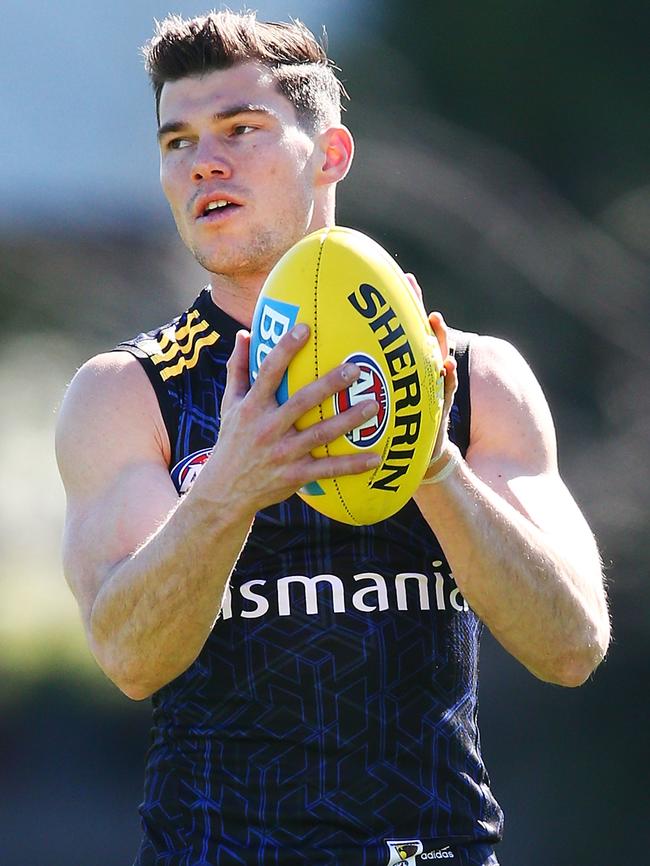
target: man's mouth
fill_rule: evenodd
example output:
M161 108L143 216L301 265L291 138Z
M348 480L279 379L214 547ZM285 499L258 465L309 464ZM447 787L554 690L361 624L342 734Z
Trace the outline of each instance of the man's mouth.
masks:
M231 206L231 203L224 199L220 199L220 200L209 203L204 210L202 216L206 216L213 211L219 209L223 209Z
M197 219L201 220L209 218L212 219L217 219L221 216L233 211L241 206L240 205L226 198L220 198L208 202L203 209L199 211Z

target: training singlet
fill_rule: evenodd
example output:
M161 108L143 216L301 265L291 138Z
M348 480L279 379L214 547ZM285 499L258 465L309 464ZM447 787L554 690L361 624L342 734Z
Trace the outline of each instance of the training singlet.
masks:
M154 694L152 742L147 758L144 800L140 809L144 836L135 866L390 866L448 859L454 865L453 846L497 842L501 835L502 814L492 794L481 756L477 723L477 674L481 624L458 591L439 543L412 501L392 518L371 526L354 527L331 521L294 496L259 513L230 581L218 619L198 658L184 673ZM169 324L117 347L138 357L158 397L173 450L169 473L180 495L186 493L217 440L227 363L240 325L218 308L205 289L189 310ZM451 437L465 454L469 437L468 355L459 339L459 387L451 421ZM497 862L483 857L462 862Z

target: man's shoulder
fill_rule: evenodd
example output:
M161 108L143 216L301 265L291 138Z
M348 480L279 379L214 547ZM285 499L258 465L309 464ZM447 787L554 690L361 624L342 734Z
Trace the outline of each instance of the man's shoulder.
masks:
M485 335L478 335L473 339L470 366L470 379L472 395L472 420L471 439L474 449L479 444L486 450L497 450L503 447L503 442L508 442L511 451L515 449L514 442L521 451L535 451L545 455L555 454L555 435L552 417L541 386L521 352L509 340Z
M503 338L457 327L448 326L449 344L453 348L460 346L465 350L471 351L472 357L476 356L486 363L497 363L507 357L521 356L514 344Z
M187 310L165 323L119 343L113 349L94 355L78 369L66 391L59 416L57 428L57 440L64 442L75 439L91 426L119 426L121 419L130 419L134 423L141 418L153 419L155 429L160 428L160 405L169 399L163 371L169 367L169 360L176 363L183 350L183 325L187 339L192 342L192 325L198 321L197 300Z
M504 338L481 334L470 334L470 376L473 389L482 388L489 392L496 390L512 393L520 398L524 397L532 382L536 381L531 369L521 352L514 344Z
M142 368L134 356L126 353L112 351L98 354L86 361L76 372L66 392L62 408L62 414L69 413L91 415L100 411L100 407L106 407L107 411L119 405L124 407L126 403L140 404L151 395L151 390Z
M84 460L89 464L121 442L156 442L160 452L168 449L156 397L141 366L135 358L127 353L110 352L93 356L78 370L68 388L59 413L56 432L56 448L59 464L64 475L74 475L71 469Z

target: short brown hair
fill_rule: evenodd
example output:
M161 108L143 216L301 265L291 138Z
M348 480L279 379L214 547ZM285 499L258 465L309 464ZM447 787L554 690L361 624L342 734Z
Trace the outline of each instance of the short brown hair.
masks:
M242 62L257 61L271 70L280 91L294 106L299 124L311 134L340 119L341 97L348 95L334 72L336 68L327 56L325 48L302 22L296 20L289 23L262 22L257 20L255 12L212 11L203 16L187 19L172 14L157 24L155 34L143 48L146 69L154 89L158 120L161 93L164 83L229 67Z

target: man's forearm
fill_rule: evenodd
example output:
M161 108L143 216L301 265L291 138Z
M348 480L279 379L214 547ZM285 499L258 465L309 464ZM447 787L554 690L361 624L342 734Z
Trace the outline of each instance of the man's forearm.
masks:
M539 678L565 685L579 685L603 657L608 642L608 620L603 601L594 589L594 583L600 584L600 565L595 546L582 563L558 548L558 544L476 476L465 462L461 460L443 483L421 486L416 495L416 502L440 541L460 590L470 606L504 647ZM594 580L594 571L598 571L598 581Z
M245 542L252 522L249 517L236 516L225 506L220 512L210 503L205 503L191 491L175 508L164 523L134 554L117 565L98 593L90 615L89 637L92 650L105 672L126 694L135 699L143 699L185 671L201 651L218 615L227 581Z

